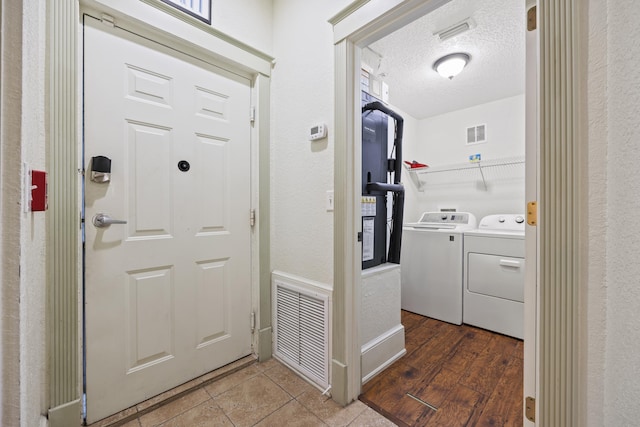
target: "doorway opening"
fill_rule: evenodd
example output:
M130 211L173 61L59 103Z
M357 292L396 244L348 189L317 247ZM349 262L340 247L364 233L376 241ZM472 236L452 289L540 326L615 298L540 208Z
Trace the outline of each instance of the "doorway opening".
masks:
M412 163L402 176L406 194L405 224L417 222L427 212L470 214L484 227L483 233L457 234L466 245L456 246L456 265L448 270L441 260L435 263L428 262L446 249L443 242L438 248L419 238L430 232L405 230L401 261L402 279L402 320L406 336L406 355L363 386L361 399L397 422L408 424L444 422L448 410L464 413L477 422L480 415L508 423L522 421L524 312L525 102L526 15L524 2L498 0L481 3L465 0L454 0L362 48L362 90L380 99L403 116L405 125L403 161ZM434 67L443 57L464 54L468 62L458 76L444 79ZM495 226L497 233L509 233L508 240L487 233L487 228ZM448 289L439 289L437 297L431 288L445 282ZM500 401L501 411L490 412L495 401ZM462 404L455 399L466 393L469 399ZM448 272L453 280L443 282ZM448 307L448 313L442 313L441 307Z
M455 202L459 205L464 204L469 200L467 211L478 211L478 220L491 214L508 213L522 217L524 213L525 200L525 192L529 193L529 188L525 191L525 128L525 103L524 99L525 85L525 64L526 38L525 1L520 6L520 15L517 20L521 23L517 31L520 36L520 48L521 60L519 64L520 76L520 88L513 92L496 96L497 91L494 91L494 97L474 106L494 103L498 103L502 100L509 100L518 107L507 108L509 112L508 120L513 121L514 113L520 111L516 130L511 130L513 136L505 138L511 140L507 151L495 142L500 138L500 132L492 134L491 129L495 131L500 127L500 112L495 112L497 117L492 123L498 121L498 125L486 123L476 118L465 126L458 118L454 118L450 126L456 126L460 128L460 138L463 148L456 153L439 152L437 148L432 147L430 153L425 146L414 146L412 152L411 135L411 125L405 126L406 150L407 155L401 160L415 160L419 163L447 166L451 164L455 165L459 163L463 165L461 169L468 169L481 176L477 179L464 176L454 183L452 179L446 179L440 183L440 192L449 198L441 197L441 205L436 201L426 199L435 195L436 191L430 191L427 196L420 196L407 194L406 222L416 221L420 214L428 210L440 211L442 209L461 209L461 206L452 206ZM339 70L342 65L341 60L345 62L344 67L349 71L345 79L337 76L336 96L338 100L336 113L337 117L343 114L347 115L352 113L358 118L357 102L351 99L352 95L357 101L361 87L360 74L360 68L361 60L373 56L374 60L368 66L370 75L379 80L390 80L389 72L384 70L384 53L381 44L385 37L392 36L394 31L411 23L419 20L428 13L432 13L432 19L438 10L443 11L450 6L449 22L438 22L439 25L430 30L427 35L441 40L438 33L467 20L469 10L464 10L464 2L448 2L426 1L418 4L406 2L396 9L383 11L377 14L378 18L373 20L360 15L360 25L352 25L336 26L336 56ZM343 279L350 280L355 284L353 289L344 284L344 290L347 297L353 297L353 310L355 320L360 313L360 304L363 304L359 288L359 267L356 262L360 259L348 259L341 261L336 259L336 278L335 289L342 293ZM517 174L519 185L515 185L513 176L494 176L490 177L483 173L488 168L481 168L477 165L468 166L468 162L480 159L488 163L493 160L499 163L498 167L509 166L515 156L518 171L509 170L505 172ZM424 193L426 189L424 180L414 175L413 171L403 173L403 182L407 188L407 192ZM344 129L339 128L341 121L337 118L336 125L337 132L343 130L345 137L358 141L362 137L356 118L352 127L348 122ZM465 93L477 96L472 87L464 92L434 96L431 102L435 104L447 104L447 96L456 100L463 99ZM356 209L351 210L347 208L345 213L346 223L344 227L347 231L351 225L356 231L361 219L354 213ZM425 69L421 69L418 75L423 76L430 71L434 78L441 79L443 83L448 83L432 70L433 64L440 56L436 56L429 61ZM347 144L346 153L354 159L360 158L361 147L357 144L353 147ZM411 109L396 103L391 95L395 88L388 82L389 89L389 104L401 111ZM422 120L472 108L468 105L443 111L430 117L423 117ZM343 161L336 156L336 189L342 183L340 175ZM349 182L346 178L347 186L345 197L348 205L349 200L354 200L357 207L358 195L351 193ZM462 186L471 183L471 190L464 190L476 192L473 196L461 197ZM453 198L450 191L442 190L442 185L454 185L457 192L457 203ZM420 44L419 33L412 34L414 38L403 45L411 47ZM502 198L498 204L490 201L486 202L487 194L497 195L501 193ZM469 35L478 28L478 23L472 20L465 31ZM347 97L343 106L340 101L341 84L347 90ZM528 310L531 317L527 322L534 325L534 332L532 336L535 338L535 310ZM441 129L434 135L429 135L432 140L444 140ZM343 239L335 246L349 248L350 243L347 239ZM407 61L415 62L421 59L426 55L414 54ZM414 124L414 141L421 129L420 124ZM334 367L339 365L341 355L334 354ZM358 166L355 160L352 161L355 176L359 176ZM418 92L418 83L409 86L409 92ZM468 129L474 129L473 141L468 141ZM452 47L459 47L454 37L448 39ZM461 74L467 73L467 77L459 77L460 82L469 77L471 66ZM353 242L353 247L358 248L354 253L354 258L359 255L360 247ZM348 351L344 362L356 362L354 357L349 359ZM530 356L535 357L534 344L530 349ZM527 240L531 237L535 240L535 231L528 234ZM424 103L427 97L423 95L417 103ZM341 41L340 36L350 35L346 41ZM452 52L432 52L442 56ZM483 151L470 153L466 151L477 150L481 146ZM496 60L503 67L508 66L506 62ZM475 12L474 5L466 4L471 8L471 12ZM448 156L459 156L452 160L445 157ZM520 142L519 147L513 143L516 139ZM417 158L419 155L428 156L432 158ZM502 17L505 22L512 23L508 18ZM442 157L434 163L431 159L437 159L437 155ZM526 169L535 172L536 166ZM354 188L358 189L360 183L355 183ZM492 205L493 210L482 205ZM336 386L336 378L334 374L334 390ZM535 273L534 268L526 274ZM346 111L340 111L341 107L346 107ZM529 142L536 144L535 138ZM412 220L410 217L412 210L414 216ZM349 271L355 271L353 275L349 275ZM348 307L346 317L350 316ZM502 182L502 186L498 186L498 181ZM530 369L536 363L530 363ZM459 39L465 34L458 34ZM515 138L513 132L519 133ZM492 61L488 61L489 65L493 65ZM482 131L478 138L478 130ZM346 388L347 393L353 391ZM533 182L537 181L534 174ZM485 61L480 61L475 64L480 64ZM534 69L536 64L530 64ZM509 162L503 162L507 157ZM348 274L342 276L343 271ZM414 159L408 156L417 156ZM342 263L346 266L343 270ZM531 177L527 177L528 183ZM473 65L473 54L471 60ZM483 21L479 16L478 20Z

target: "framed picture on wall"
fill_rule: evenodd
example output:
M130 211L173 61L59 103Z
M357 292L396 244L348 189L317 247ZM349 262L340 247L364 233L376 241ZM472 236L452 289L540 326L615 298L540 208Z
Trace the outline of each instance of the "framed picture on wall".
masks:
M211 0L161 0L164 2L171 5L184 12L208 24L211 24Z

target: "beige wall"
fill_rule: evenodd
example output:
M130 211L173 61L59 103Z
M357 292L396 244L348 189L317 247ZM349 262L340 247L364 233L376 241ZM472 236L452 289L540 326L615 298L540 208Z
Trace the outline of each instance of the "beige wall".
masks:
M588 371L585 380L588 425L633 425L640 416L640 391L639 374L640 330L635 317L640 306L640 238L640 223L634 220L640 206L640 174L635 161L640 155L638 116L640 112L640 34L635 23L640 20L640 3L633 0L590 0L589 43L589 223L587 232L589 275L586 300L582 309L587 311L587 345L582 350ZM295 0L275 0L271 27L268 2L218 2L219 12L227 8L225 21L213 24L237 38L277 57L273 78L272 127L272 255L274 268L329 284L333 276L333 215L325 210L325 192L333 187L333 64L332 31L326 20L351 1L302 2ZM44 262L44 213L22 213L13 203L21 197L20 165L24 160L36 169L46 166L44 128L44 0L24 2L28 10L23 20L24 40L3 51L3 101L12 96L22 100L24 112L19 130L9 110L2 109L2 148L0 162L2 182L1 215L2 239L1 350L2 358L2 425L14 425L16 410L20 412L24 427L45 423L41 414L45 405L44 356ZM329 127L329 139L311 144L306 137L309 126L324 121ZM20 70L21 81L7 81L6 66L24 56L25 64ZM4 23L10 7L16 13L17 3L4 0L2 9ZM251 14L250 24L242 20L257 3L265 15ZM4 141L11 123L21 138ZM2 44L15 36L3 29ZM19 251L10 239L19 235ZM16 371L20 374L19 392Z
M589 102L590 126L589 131L590 175L589 264L590 268L588 313L589 397L590 425L624 426L637 424L640 417L640 382L640 364L637 356L640 351L640 329L638 325L638 308L640 304L640 238L640 223L637 218L640 207L640 175L635 161L640 155L640 43L640 30L636 24L640 18L640 4L633 0L590 1L590 33Z
M483 161L514 158L524 159L525 147L525 99L523 94L419 120L419 131L420 157L417 159L434 167L440 166L456 168L456 166L468 164L469 155L480 153ZM482 181L480 174L467 171L444 172L422 178L435 183L435 185L425 185L424 191L418 194L419 211L438 211L444 208L454 208L459 211L474 213L478 222L486 215L501 213L524 214L525 204L524 164L516 166L486 168L483 174L486 181ZM466 145L465 128L486 123L488 139L485 143ZM417 221L418 216L410 217L405 216L405 222Z
M20 334L21 338L20 353L21 400L20 404L21 424L30 426L45 425L46 420L40 415L47 412L46 390L43 386L46 382L46 345L45 326L46 304L46 265L45 261L46 239L46 212L21 212L21 239ZM22 158L29 169L46 170L45 107L46 88L45 84L46 18L46 0L24 2L23 29L23 41Z
M46 243L46 214L42 212L24 212L24 176L28 169L46 170L44 113L45 105L45 0L27 2L3 2L3 74L9 70L9 75L3 75L2 144L2 314L2 424L7 425L22 425L37 426L46 421L40 415L46 410L45 393L45 338L44 334L46 283L45 247ZM4 133L9 129L11 134Z
M327 20L349 3L349 0L311 1L287 0L274 0L274 54L276 61L272 76L272 159L271 163L272 265L274 269L331 285L333 281L333 212L327 212L325 206L326 192L333 189L334 126L333 120L333 30ZM307 137L311 127L318 123L327 123L328 138L311 143Z
M273 15L273 0L212 0L212 27L217 29L253 47L266 53L271 53L273 50L272 23Z
M19 419L20 407L20 396L18 392L20 384L19 360L20 342L19 328L20 298L20 208L21 184L19 167L21 154L21 119L22 77L21 72L22 48L22 3L7 0L1 0L0 5L0 40L1 44L0 73L0 93L2 97L0 105L0 190L0 230L1 234L0 247L0 369L0 396L1 400L0 413L0 425L16 425Z
M604 426L604 410L605 392L604 388L606 336L606 284L605 277L607 264L606 259L607 249L606 245L607 223L606 219L607 207L607 152L608 148L607 137L607 96L606 92L607 74L607 2L595 0L589 2L589 65L588 96L589 106L588 110L589 120L589 204L588 215L589 219L588 236L589 247L588 264L588 286L586 302L587 315L583 317L588 321L585 330L587 346L584 353L584 366L587 371L584 386L586 393L586 418L591 426Z

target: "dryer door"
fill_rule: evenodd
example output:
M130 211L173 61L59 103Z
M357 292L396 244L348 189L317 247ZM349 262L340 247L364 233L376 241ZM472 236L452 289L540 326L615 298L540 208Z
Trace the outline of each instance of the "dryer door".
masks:
M506 257L497 255L474 253L468 253L468 291L486 295L520 302L524 302L524 272L525 262L524 258L520 258Z

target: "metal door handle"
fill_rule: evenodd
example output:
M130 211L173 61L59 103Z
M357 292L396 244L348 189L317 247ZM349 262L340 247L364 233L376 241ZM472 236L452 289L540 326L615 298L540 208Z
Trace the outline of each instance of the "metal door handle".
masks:
M520 268L521 265L519 261L513 260L501 259L499 263L500 265L505 267Z
M100 228L104 228L109 226L113 224L127 224L127 221L123 220L112 219L108 214L99 213L93 217L92 221L95 227Z

